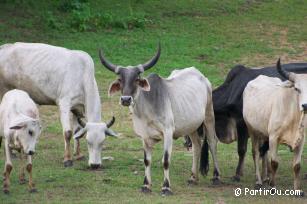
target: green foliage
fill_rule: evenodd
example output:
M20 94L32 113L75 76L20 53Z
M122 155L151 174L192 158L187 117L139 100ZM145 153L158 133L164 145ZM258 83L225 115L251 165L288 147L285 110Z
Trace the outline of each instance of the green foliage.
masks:
M177 203L299 203L306 203L306 199L287 196L234 196L234 188L239 187L253 189L255 180L251 148L248 147L245 163L244 174L239 184L230 179L234 174L238 160L236 142L228 145L218 143L218 157L223 185L213 188L211 182L213 165L211 160L209 176L200 178L199 186L188 187L185 181L189 178L192 160L192 154L184 149L182 138L174 141L170 170L171 183L175 196L161 197L160 192L163 181L163 166L161 162L163 151L163 141L154 146L152 165L153 192L149 195L143 195L139 191L143 181L144 171L142 142L134 133L128 110L118 105L118 94L109 99L107 94L109 85L118 76L103 68L98 58L98 49L103 47L106 57L113 63L123 65L135 65L144 62L152 57L160 40L162 48L161 57L157 64L143 75L153 72L166 77L175 69L193 66L197 67L210 81L215 86L221 84L230 68L237 64L255 66L272 65L281 55L283 61L306 61L307 23L306 18L307 0L281 0L277 1L245 0L230 1L226 0L126 0L90 0L81 2L83 6L88 4L90 10L83 18L90 16L91 22L83 21L86 25L85 31L96 31L94 32L81 32L71 24L73 11L84 11L81 5L62 10L58 6L64 1L14 0L4 4L0 1L0 44L19 41L32 42L43 42L72 49L82 50L90 54L95 63L95 75L102 100L103 121L107 121L113 114L117 119L112 129L123 135L117 139L107 137L102 155L115 157L113 161L103 161L104 168L100 171L88 171L87 160L75 161L73 168L64 168L62 163L64 150L62 128L58 119L58 108L41 107L40 116L43 122L43 129L33 161L33 176L38 190L37 194L28 194L27 185L18 185L19 159L14 159L11 180L11 195L6 195L0 191L0 203ZM277 174L277 187L283 189L291 189L293 185L292 170L292 155L286 147L281 145L278 153L280 157L280 167ZM81 140L81 152L88 157L86 139ZM3 145L0 151L0 169L4 167L5 157ZM302 174L307 172L305 152L302 159ZM131 31L128 22L133 21L144 21L140 27L133 27L137 22L132 22ZM302 189L306 192L307 182L302 180ZM34 2L29 6L28 1Z
M69 26L73 29L77 31L95 31L101 29L110 29L114 28L125 29L144 28L146 24L151 22L145 15L144 13L135 13L131 12L129 15L123 16L116 16L110 12L95 12L91 9L90 4L87 0L75 0L71 1L65 1L61 3L58 7L59 11L67 13L69 16ZM60 19L53 18L49 15L47 18L47 23L50 28L56 28Z

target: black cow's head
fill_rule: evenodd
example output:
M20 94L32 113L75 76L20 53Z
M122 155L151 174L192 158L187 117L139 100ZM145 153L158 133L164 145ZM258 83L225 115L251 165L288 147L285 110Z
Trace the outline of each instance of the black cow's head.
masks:
M112 83L109 88L109 96L118 91L121 91L122 97L121 95L120 101L121 105L125 106L129 106L133 104L134 98L136 95L139 87L145 91L150 91L150 85L146 78L141 78L140 74L154 66L157 62L160 56L161 47L159 43L158 50L154 56L149 61L144 64L142 64L135 66L128 66L126 67L115 65L108 61L104 56L102 50L100 50L99 54L101 62L107 69L115 73L119 76L118 79L113 82Z

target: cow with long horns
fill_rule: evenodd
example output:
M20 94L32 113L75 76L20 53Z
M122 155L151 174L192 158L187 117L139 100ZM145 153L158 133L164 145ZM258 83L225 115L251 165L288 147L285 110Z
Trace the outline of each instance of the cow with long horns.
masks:
M277 78L273 78L265 76L260 76L248 83L243 94L243 116L248 128L248 131L252 141L253 155L256 173L256 186L261 187L264 178L261 178L259 167L259 146L263 140L269 140L269 156L272 173L270 180L270 185L274 187L276 183L275 179L278 166L277 153L279 143L280 144L285 144L289 146L294 153L293 163L294 179L294 190L301 190L299 180L301 156L302 154L305 137L304 127L306 126L305 121L305 114L307 110L307 74L297 74L285 71L278 60L277 67L279 74L289 80L284 82ZM300 195L303 195L302 190Z
M96 168L101 165L101 156L102 144L105 139L106 135L116 136L109 128L113 122L108 125L101 121L101 103L97 85L94 74L94 64L92 59L86 52L74 50L38 43L15 43L13 44L6 44L0 47L0 99L9 90L16 88L26 91L35 102L40 105L58 105L60 112L60 118L63 130L65 146L64 161L64 166L67 167L73 165L70 145L70 141L74 132L76 159L81 158L79 139L86 133L86 139L88 144L89 158L89 167ZM76 120L79 118L85 118L86 122L83 126ZM71 117L72 115L73 127L71 124Z
M212 102L212 92L211 85L208 79L201 74L196 68L192 67L179 70L174 70L168 78L163 78L156 74L152 74L146 78L142 78L141 74L155 65L160 57L160 44L158 50L153 58L146 63L135 66L122 67L113 64L106 59L100 50L100 55L101 63L108 69L118 75L118 79L111 84L109 90L110 95L118 91L121 91L120 103L124 106L129 106L132 113L134 132L143 139L145 172L145 175L142 192L151 192L151 175L150 170L152 158L152 151L154 144L163 139L164 141L164 152L162 161L164 169L164 180L162 188L162 195L168 195L172 194L169 175L169 167L172 150L173 140L185 135L189 134L193 144L193 155L192 174L188 182L195 183L198 181L198 176L201 148L201 139L197 133L197 129L201 126L206 133L206 140L208 141L215 167L214 172L214 181L219 181L219 177L220 173L217 160L216 153L217 138L215 134L214 121L214 116Z

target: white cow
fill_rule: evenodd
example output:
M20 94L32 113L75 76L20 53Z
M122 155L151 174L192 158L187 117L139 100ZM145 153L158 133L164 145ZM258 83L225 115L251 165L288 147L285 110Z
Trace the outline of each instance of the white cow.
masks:
M27 163L26 168L29 174L29 184L30 192L36 192L34 184L32 180L32 156L35 152L35 146L41 131L40 123L39 118L39 113L38 109L36 105L27 93L23 91L15 89L6 93L3 97L0 107L0 139L4 138L6 160L5 164L4 177L4 183L3 190L5 193L9 193L9 186L10 182L9 179L12 168L11 151L13 148L21 152L21 161L23 161L23 153L27 154ZM21 183L25 183L24 165L22 163L19 179Z
M77 144L75 150L77 158L82 157L79 145L79 138L87 132L86 138L88 143L89 159L88 164L95 169L101 165L101 155L102 145L106 135L114 135L114 132L108 129L113 123L114 119L108 124L101 122L101 105L99 93L94 74L94 64L92 58L86 53L82 51L76 51L50 45L37 43L15 43L13 44L6 44L0 47L0 98L9 90L16 88L26 91L37 104L44 105L57 105L60 110L60 117L63 130L65 145L64 162L64 166L72 166L72 159L70 147L70 140L74 131ZM85 117L87 121L84 127L80 128L80 123L77 122L77 118ZM71 112L73 113L73 128L71 124Z
M275 187L275 177L278 166L277 154L278 144L286 144L293 150L294 154L293 164L294 176L294 190L300 190L300 185L299 178L301 158L305 136L304 129L306 125L304 121L305 113L307 109L307 74L296 74L284 71L278 60L277 67L280 74L290 81L284 83L278 78L272 78L265 76L260 76L248 83L243 94L243 116L248 128L249 134L252 140L254 163L255 161L256 177L256 187L262 187L262 180L259 169L259 146L263 140L269 140L269 158L271 161L272 177L271 175L270 185Z
M118 74L118 79L112 83L109 90L110 95L117 91L122 91L121 104L125 106L129 106L132 113L134 129L137 135L141 137L143 141L145 172L144 185L141 190L144 192L151 192L151 175L150 171L153 146L160 140L164 140L163 164L164 170L164 180L162 188L162 195L167 195L172 194L170 186L169 167L172 151L173 140L188 134L192 140L193 154L192 174L188 183L194 183L198 181L198 176L201 148L201 140L197 132L198 127L203 128L206 135L205 143L208 141L214 164L214 181L219 181L219 169L216 154L216 150L217 138L215 134L214 116L212 102L212 93L211 84L208 79L194 67L173 71L171 75L167 78L162 78L156 74L152 74L146 78L142 78L140 74L154 65L158 60L160 53L160 46L157 54L147 63L133 67L123 67L114 65L107 61L101 53L100 58L102 63L110 70Z

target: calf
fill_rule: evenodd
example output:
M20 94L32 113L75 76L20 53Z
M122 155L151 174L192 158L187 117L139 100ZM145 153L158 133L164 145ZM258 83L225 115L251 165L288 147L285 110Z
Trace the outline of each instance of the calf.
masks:
M275 186L275 180L276 172L278 167L277 152L279 144L286 144L293 150L294 154L293 162L294 178L294 190L300 190L299 178L301 158L305 136L304 129L305 125L304 120L307 109L307 74L295 74L284 70L281 66L280 59L277 63L277 69L280 74L290 81L283 83L279 78L272 78L265 76L260 76L248 83L243 94L243 116L248 128L248 131L252 141L253 155L256 172L256 186L261 188L262 181L259 169L259 146L263 140L269 140L269 157L271 160L271 165L272 175L270 181L270 186Z
M13 148L21 153L21 158L22 164L19 179L20 183L25 183L24 165L23 164L24 154L26 154L27 160L26 169L29 174L29 188L31 193L36 191L34 184L32 180L32 156L35 152L35 146L39 136L41 132L38 109L36 105L26 92L19 90L14 89L4 94L0 107L0 136L4 138L5 154L6 158L4 174L4 182L3 189L4 193L9 193L10 178L10 174L12 170L11 151Z

